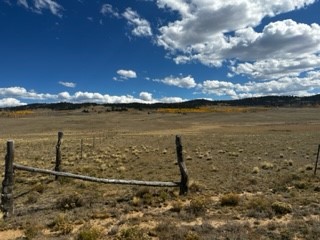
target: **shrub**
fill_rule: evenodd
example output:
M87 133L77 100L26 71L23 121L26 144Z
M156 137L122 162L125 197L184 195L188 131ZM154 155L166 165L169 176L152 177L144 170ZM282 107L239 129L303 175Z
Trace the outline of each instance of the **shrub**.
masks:
M147 240L152 239L140 229L139 229L136 227L131 227L129 228L123 229L120 231L120 235L117 238L117 240Z
M178 227L172 222L162 222L160 223L159 223L155 229L154 229L158 238L158 239L163 240L169 239L180 240L185 240L185 237L187 233L185 228Z
M37 192L31 192L31 195L28 196L26 203L31 204L33 204L37 202L38 201L39 193Z
M102 238L102 232L98 229L97 228L90 225L86 225L82 227L79 232L76 239L79 240L98 240Z
M25 238L26 240L30 240L35 238L41 233L41 229L39 225L34 222L28 222L24 228L24 232Z
M69 210L74 208L81 207L84 205L84 201L82 197L80 195L76 194L68 196L62 198L58 200L57 205L58 209L65 210Z
M203 198L194 198L196 199L192 199L189 206L186 208L187 212L192 214L196 216L201 216L199 215L205 214L207 207L207 201Z
M172 209L171 207L170 211L179 213L183 209L183 205L181 201L177 201L172 204Z
M272 169L274 166L272 163L265 161L261 164L261 168L265 170Z
M298 189L307 189L308 187L308 183L304 181L296 181L298 182L294 182L294 186Z
M247 204L247 208L249 209L248 215L249 217L260 218L266 218L264 217L272 218L273 214L271 207L271 204L269 200L261 196L262 197L257 197L251 198Z
M288 213L291 213L292 211L292 206L290 204L282 202L277 201L273 203L272 202L272 206L271 204L272 209L276 214L280 215L284 215Z
M51 227L52 227L54 231L59 231L61 234L66 235L64 234L69 234L73 229L72 225L67 217L63 214L59 214L50 226Z
M205 189L205 186L197 182L191 182L189 186L189 191L192 192L200 192Z
M261 170L257 167L254 167L252 171L253 174L258 174L260 171Z
M229 194L225 194L220 198L220 202L222 206L237 206L239 204L240 200L240 196L238 194L232 193L227 193Z
M190 231L186 234L185 239L186 240L200 240L200 237L198 236L199 235L193 232Z
M309 171L313 170L313 166L310 164L309 164L305 166L305 170Z

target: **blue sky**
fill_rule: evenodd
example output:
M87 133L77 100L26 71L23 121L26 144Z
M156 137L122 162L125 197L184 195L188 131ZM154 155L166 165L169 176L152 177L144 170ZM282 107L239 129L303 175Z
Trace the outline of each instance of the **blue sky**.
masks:
M147 103L162 102L177 102L200 98L216 100L263 96L268 95L287 95L306 96L320 93L320 3L316 0L280 0L276 1L258 0L137 0L103 0L0 0L0 107L16 106L37 102L76 102L118 103L139 102Z

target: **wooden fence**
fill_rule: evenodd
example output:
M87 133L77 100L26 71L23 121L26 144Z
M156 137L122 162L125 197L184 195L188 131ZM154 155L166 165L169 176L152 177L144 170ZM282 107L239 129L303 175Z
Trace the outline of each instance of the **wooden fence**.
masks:
M180 187L180 195L186 195L188 192L188 179L189 181L188 172L183 157L181 140L180 136L176 136L176 146L177 160L181 176L180 182L172 182L150 181L133 180L113 179L109 179L99 178L87 176L65 172L61 172L61 165L62 161L61 156L61 141L63 137L63 133L59 131L58 136L58 141L56 147L56 158L54 171L52 170L38 168L26 166L14 163L14 140L7 140L7 152L5 158L5 171L4 178L2 184L1 199L1 203L0 208L3 213L5 218L12 216L14 212L13 189L14 191L14 171L17 170L25 171L34 173L38 173L50 175L54 175L56 180L60 177L64 177L78 179L86 181L108 184L137 185L141 186L160 187Z

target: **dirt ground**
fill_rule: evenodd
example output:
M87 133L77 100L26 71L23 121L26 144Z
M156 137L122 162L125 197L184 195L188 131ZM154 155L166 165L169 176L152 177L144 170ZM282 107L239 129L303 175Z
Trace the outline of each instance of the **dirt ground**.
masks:
M314 177L314 165L320 140L320 108L267 108L242 111L191 113L169 113L131 110L123 112L107 112L101 107L96 107L85 113L80 110L68 111L37 110L29 114L14 117L0 112L0 155L1 160L0 170L3 178L7 139L15 140L15 163L53 170L55 161L55 149L58 131L65 133L61 147L63 171L103 178L128 179L158 181L180 181L179 169L176 162L175 135L181 135L184 156L190 177L189 192L187 196L179 196L179 188L158 188L100 184L64 178L55 181L53 176L24 172L16 169L14 191L14 216L0 221L0 239L90 239L188 239L320 239L320 172ZM81 140L83 144L81 157Z

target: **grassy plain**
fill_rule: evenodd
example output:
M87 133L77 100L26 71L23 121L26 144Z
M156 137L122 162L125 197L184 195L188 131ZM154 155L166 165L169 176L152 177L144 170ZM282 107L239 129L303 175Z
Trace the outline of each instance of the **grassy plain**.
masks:
M147 111L107 112L101 105L84 114L81 110L67 111L38 110L21 114L10 114L0 111L0 155L2 159L0 167L3 178L5 149L7 138L15 141L15 163L49 169L54 169L55 151L58 130L64 132L62 147L62 167L64 171L98 177L145 180L180 181L179 170L176 164L175 135L181 135L186 163L190 177L190 193L186 196L178 196L178 188L152 188L116 185L106 185L62 178L57 181L51 176L16 171L14 192L15 200L15 216L5 221L0 219L0 239L77 239L81 240L108 239L243 239L320 239L320 173L313 177L313 169L320 137L320 108L254 108L220 111ZM81 138L84 144L82 160L80 150Z

